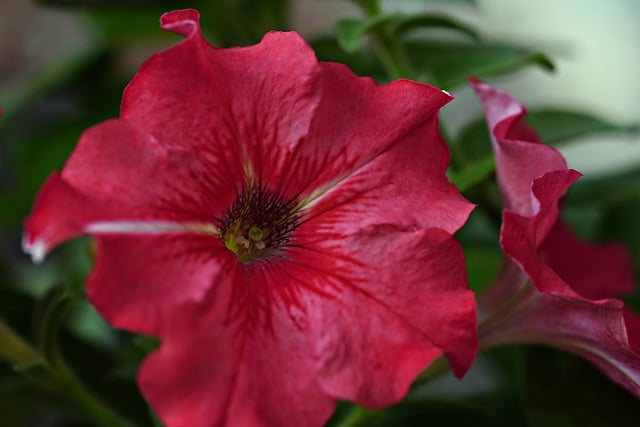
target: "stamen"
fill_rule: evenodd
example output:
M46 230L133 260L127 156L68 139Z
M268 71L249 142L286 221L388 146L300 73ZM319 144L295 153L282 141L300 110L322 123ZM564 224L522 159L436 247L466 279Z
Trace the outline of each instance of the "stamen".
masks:
M255 185L249 183L237 197L233 205L228 209L219 226L221 238L227 248L235 253L240 260L244 262L276 255L280 252L289 240L289 235L297 225L297 217L295 207L298 201L287 199L276 193L265 189L261 184Z

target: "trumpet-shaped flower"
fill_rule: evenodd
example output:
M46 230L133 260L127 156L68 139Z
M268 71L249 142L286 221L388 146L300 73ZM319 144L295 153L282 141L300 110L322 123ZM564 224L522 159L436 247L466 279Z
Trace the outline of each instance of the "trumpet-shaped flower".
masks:
M450 154L437 132L437 113L451 96L433 87L401 79L381 87L369 78L358 78L341 64L318 62L308 45L295 33L270 32L255 46L221 49L210 46L201 34L196 10L182 10L162 15L161 27L183 35L186 40L146 61L124 92L119 119L106 121L86 131L61 173L54 173L41 189L26 225L24 248L39 260L56 244L80 234L92 235L97 247L97 263L87 282L88 297L114 326L160 337L162 346L144 361L138 379L142 392L168 427L321 425L330 415L337 399L348 399L373 408L402 399L413 379L439 355L448 358L456 375L462 375L472 362L477 347L475 304L467 285L462 251L452 235L466 220L472 208L444 176Z
M510 343L532 343L545 344L578 354L590 361L613 380L640 398L640 320L615 297L633 291L633 270L630 256L624 248L614 244L598 245L581 242L562 220L559 210L559 200L580 174L568 168L565 159L554 148L541 144L535 132L524 123L525 108L509 94L472 79L472 85L484 108L495 154L497 178L505 208L500 236L500 244L511 262L506 265L499 278L492 284L479 302L481 348Z

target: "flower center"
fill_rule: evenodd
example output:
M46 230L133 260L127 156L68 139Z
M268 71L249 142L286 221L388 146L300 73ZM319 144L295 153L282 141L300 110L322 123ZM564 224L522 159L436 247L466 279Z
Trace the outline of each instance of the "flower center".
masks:
M246 262L275 255L288 243L291 231L297 226L297 216L295 211L296 201L292 199L287 199L276 193L267 190L259 184L255 186L249 183L236 198L235 202L227 211L220 222L220 235L226 247L237 255L242 262Z

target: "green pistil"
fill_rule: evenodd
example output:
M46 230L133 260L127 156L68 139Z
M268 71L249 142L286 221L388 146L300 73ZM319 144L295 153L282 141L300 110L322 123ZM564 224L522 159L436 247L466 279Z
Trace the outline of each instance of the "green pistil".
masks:
M259 258L264 255L264 251L266 248L265 242L262 240L265 234L259 227L251 226L246 234L237 229L232 232L228 232L224 237L224 242L226 247L237 255L239 259L243 262L249 261L253 259Z
M248 235L251 240L258 242L262 240L263 236L263 232L260 228L253 226L249 229Z

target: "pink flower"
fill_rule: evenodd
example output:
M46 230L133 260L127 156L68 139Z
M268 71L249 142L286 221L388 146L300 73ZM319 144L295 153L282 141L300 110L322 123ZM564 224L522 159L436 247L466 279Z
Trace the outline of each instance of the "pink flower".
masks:
M540 143L536 134L523 121L526 109L510 95L473 79L472 85L484 108L496 157L497 177L505 207L500 238L501 247L512 262L506 265L500 277L493 283L479 302L480 322L480 345L484 348L511 343L536 343L549 345L578 354L590 361L616 382L640 398L640 319L624 307L623 303L614 297L633 291L633 269L630 256L624 248L615 244L597 245L583 243L571 232L560 216L558 204L561 197L580 174L568 168L562 155L553 148Z
M462 249L451 236L466 220L472 207L444 177L450 153L437 133L437 113L451 96L433 87L405 80L378 87L370 78L357 78L344 65L318 62L308 45L295 33L268 33L259 45L227 49L212 48L201 36L196 10L182 10L162 15L161 27L187 37L183 42L147 60L125 91L119 119L107 121L85 131L61 174L53 173L42 189L26 224L25 247L37 260L59 242L83 233L93 236L97 246L97 263L87 282L88 297L103 315L116 327L161 337L162 347L145 360L137 378L143 393L168 427L228 426L316 426L328 420L337 399L348 399L373 408L401 400L417 375L442 354L459 377L469 368L477 349L475 302L467 286Z

